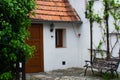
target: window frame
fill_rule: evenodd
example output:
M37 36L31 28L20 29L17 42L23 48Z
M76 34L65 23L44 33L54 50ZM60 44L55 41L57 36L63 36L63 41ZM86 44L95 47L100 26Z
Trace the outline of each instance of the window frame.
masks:
M63 46L63 29L56 29L55 32L55 38L56 36L55 41L55 47L58 48L62 48Z

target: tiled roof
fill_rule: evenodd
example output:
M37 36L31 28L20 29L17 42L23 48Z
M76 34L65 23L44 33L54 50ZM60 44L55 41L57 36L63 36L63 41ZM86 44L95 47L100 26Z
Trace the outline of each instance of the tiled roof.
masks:
M33 19L37 19L45 21L80 21L80 17L78 16L76 12L71 6L68 0L36 0L37 7L36 10L34 10L36 14L37 15L30 17Z

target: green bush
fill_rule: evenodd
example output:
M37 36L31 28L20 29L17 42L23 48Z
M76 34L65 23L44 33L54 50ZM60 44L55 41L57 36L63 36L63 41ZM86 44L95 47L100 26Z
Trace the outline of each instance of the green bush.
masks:
M8 80L12 79L12 75L11 72L4 72L4 73L0 75L0 80Z
M29 33L26 29L30 26L30 21L29 16L34 12L30 12L35 8L35 1L33 0L0 0L0 80L9 80L14 76L11 70L15 67L13 63L17 61L27 60L26 59L30 57L31 57L33 52L34 52L34 47L27 44L26 43L26 39L30 38L29 37ZM25 56L25 59L24 58Z

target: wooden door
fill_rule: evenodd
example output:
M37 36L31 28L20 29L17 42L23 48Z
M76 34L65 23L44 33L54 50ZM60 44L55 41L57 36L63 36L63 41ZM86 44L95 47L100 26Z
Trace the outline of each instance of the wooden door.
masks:
M44 63L43 58L43 25L41 24L32 24L32 27L30 29L30 36L31 36L29 40L27 42L28 44L33 45L37 48L36 49L34 55L31 59L26 62L26 72L28 73L43 72L44 70L44 65L43 61Z

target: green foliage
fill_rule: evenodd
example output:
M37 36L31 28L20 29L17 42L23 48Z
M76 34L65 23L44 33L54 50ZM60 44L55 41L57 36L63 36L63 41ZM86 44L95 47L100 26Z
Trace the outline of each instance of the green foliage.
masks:
M101 39L97 47L98 50L101 50L100 52L102 59L104 55L104 54L102 50L101 48L103 44L103 40L102 42Z
M111 74L106 73L102 73L102 78L105 80L110 80L111 78Z
M29 16L34 13L32 11L35 7L35 1L33 0L0 0L0 80L10 80L12 76L11 77L12 73L8 72L11 71L11 67L14 67L14 62L19 61L25 60L27 59L32 56L35 48L34 47L27 44L26 43L26 39L30 38L29 37L29 33L26 29L30 26L30 21ZM25 56L25 59L24 58Z
M112 72L108 73L105 72L101 74L101 76L103 79L104 80L119 80L119 77L118 79L117 75L110 73Z
M97 48L100 50L103 43L100 39L100 41L99 44Z
M12 75L11 72L6 72L0 75L0 80L8 80L12 79Z
M95 1L92 0L88 1L88 3L86 7L86 11L85 14L86 18L90 19L91 24L92 23L94 19L93 18L93 10L92 9L94 2Z
M96 14L94 15L93 16L94 21L98 22L96 23L101 23L102 18L98 16L100 15Z
M98 14L94 14L94 10L92 9L94 4L94 1L92 0L90 0L87 5L86 8L86 13L85 11L86 18L88 18L92 24L95 20L97 23L101 23L102 18L101 17L100 18Z

